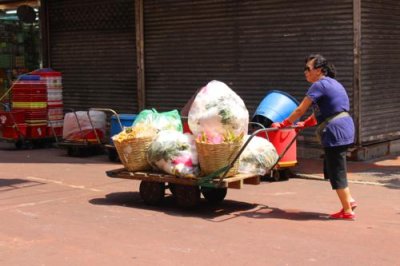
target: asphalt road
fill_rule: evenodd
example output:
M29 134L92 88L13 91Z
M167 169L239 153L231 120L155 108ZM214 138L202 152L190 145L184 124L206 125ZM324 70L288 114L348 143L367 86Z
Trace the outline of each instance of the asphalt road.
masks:
M388 187L359 184L351 184L351 189L359 204L356 221L333 221L327 219L328 214L339 210L337 198L327 182L318 180L298 179L275 183L263 182L259 185L247 185L241 190L230 189L224 202L216 206L210 205L203 199L197 209L189 211L178 208L169 193L160 207L150 207L144 204L138 193L139 181L108 178L105 174L106 170L120 168L119 164L109 162L105 155L85 158L68 157L63 150L49 149L17 151L11 146L1 144L0 152L0 265L234 265L400 265L399 249L400 245L400 194L398 189Z

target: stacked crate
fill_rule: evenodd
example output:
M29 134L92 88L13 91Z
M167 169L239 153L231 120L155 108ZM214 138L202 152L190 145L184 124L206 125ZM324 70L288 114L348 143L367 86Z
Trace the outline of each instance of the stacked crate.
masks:
M42 138L47 136L47 91L45 82L42 81L39 75L22 75L15 83L12 90L12 108L16 111L25 111L25 122L27 127L26 136L28 138Z
M64 115L63 112L62 86L62 76L60 72L54 71L51 69L42 69L32 73L40 76L41 80L46 84L47 92L47 108L48 113L47 130L47 134L50 136L56 134L56 136L62 136Z

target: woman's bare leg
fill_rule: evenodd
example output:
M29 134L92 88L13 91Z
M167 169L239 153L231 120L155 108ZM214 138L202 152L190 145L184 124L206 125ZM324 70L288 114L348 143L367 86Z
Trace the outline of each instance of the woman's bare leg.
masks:
M347 187L343 189L337 189L336 192L341 202L344 212L348 213L352 213L352 210L350 202L354 201L350 193L350 191L348 187Z

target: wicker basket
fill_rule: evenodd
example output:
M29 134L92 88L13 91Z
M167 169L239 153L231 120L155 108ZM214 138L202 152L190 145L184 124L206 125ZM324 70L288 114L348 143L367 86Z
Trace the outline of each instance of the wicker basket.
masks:
M153 140L153 137L143 137L141 138L135 138L127 140L120 142L114 141L114 144L118 153L120 159L126 169L130 171L136 171L147 170L151 169L151 167L147 160L147 152L149 147Z
M200 166L202 175L207 175L211 174L220 169L228 165L235 157L239 151L242 146L242 142L236 143L230 143L212 144L197 142L196 140L196 147ZM239 163L238 159L230 169L225 177L233 176L238 173ZM216 178L221 177L224 173L219 174Z

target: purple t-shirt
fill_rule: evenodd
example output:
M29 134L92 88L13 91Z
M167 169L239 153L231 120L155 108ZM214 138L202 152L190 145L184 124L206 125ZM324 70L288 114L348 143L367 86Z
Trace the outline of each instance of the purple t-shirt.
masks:
M350 108L349 99L345 89L337 80L329 77L326 77L316 82L311 85L306 94L313 102L313 109L319 124L323 122L326 119L336 114L344 111L348 112ZM332 147L352 144L354 141L355 130L353 121L351 117L347 116L332 120L327 125L322 132L321 139L322 145L325 147Z

